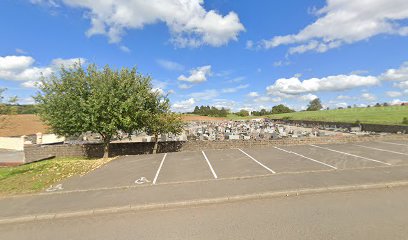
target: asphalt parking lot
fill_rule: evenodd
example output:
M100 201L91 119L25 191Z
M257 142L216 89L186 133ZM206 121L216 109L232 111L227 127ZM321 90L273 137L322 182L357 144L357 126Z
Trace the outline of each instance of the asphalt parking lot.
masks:
M268 147L260 149L250 148L218 150L208 150L193 152L184 152L150 155L123 156L96 170L84 176L71 178L62 182L63 191L99 189L143 185L153 185L200 181L216 181L222 179L228 179L265 176L278 174L329 171L341 171L347 169L359 169L392 166L408 165L408 141L389 141L385 142L370 142L339 144L329 144Z

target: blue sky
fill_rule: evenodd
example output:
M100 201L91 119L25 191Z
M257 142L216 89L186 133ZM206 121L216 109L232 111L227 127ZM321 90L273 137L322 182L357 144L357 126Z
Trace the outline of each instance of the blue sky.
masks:
M116 68L137 66L140 72L152 76L155 89L169 94L173 110L181 112L191 111L195 105L211 105L235 110L268 108L281 103L298 110L303 109L312 98L320 97L324 105L332 108L350 105L364 106L378 102L400 103L408 100L408 0L372 0L368 1L322 0L304 1L300 0L278 1L258 0L254 1L212 0L199 1L161 0L144 1L140 0L97 1L85 0L2 0L0 4L0 87L6 87L8 96L18 95L21 103L32 103L31 96L36 92L35 83L41 73L47 75L56 70L61 64L68 65L79 59L85 63L108 64Z

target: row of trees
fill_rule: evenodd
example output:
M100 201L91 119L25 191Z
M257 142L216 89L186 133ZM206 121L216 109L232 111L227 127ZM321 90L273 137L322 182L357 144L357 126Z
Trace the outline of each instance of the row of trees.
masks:
M201 107L196 106L194 109L193 114L196 114L202 116L221 117L225 117L228 115L229 111L228 109L224 108L219 109L215 107L205 106L199 106Z
M62 67L58 73L46 78L42 78L39 85L39 92L35 97L38 107L40 116L51 129L55 133L62 136L77 136L86 132L100 133L104 145L104 158L109 156L109 144L113 138L120 138L123 133L130 135L139 131L145 131L149 134L154 135L156 140L153 152L157 153L158 135L170 133L179 134L182 130L182 122L179 116L170 111L169 99L158 92L152 90L151 78L138 73L136 68L129 69L113 70L107 65L101 71L96 65L92 64L85 69L79 64L75 64L72 68Z

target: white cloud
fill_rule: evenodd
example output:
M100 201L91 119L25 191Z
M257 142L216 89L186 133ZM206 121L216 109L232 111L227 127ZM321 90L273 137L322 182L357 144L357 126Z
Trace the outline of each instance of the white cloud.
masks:
M242 81L247 78L244 76L240 76L235 78L234 78L227 81L229 83L237 83Z
M40 83L37 81L29 80L31 81L26 81L21 84L23 87L28 88L37 88L37 85Z
M359 1L339 0L327 0L327 4L322 9L315 11L318 18L315 22L307 26L297 34L277 36L269 40L263 40L260 45L265 48L273 48L282 45L296 45L290 48L289 53L302 53L308 51L324 52L330 49L339 47L344 44L349 44L367 39L380 34L384 34L406 36L408 35L408 28L407 24L401 21L408 19L408 1L404 0L363 0Z
M60 68L62 65L66 67L70 67L76 62L81 61L82 64L86 60L82 58L64 59L59 58L52 60L51 65L39 67L35 66L34 67L35 59L29 56L7 56L1 57L0 55L0 79L4 80L15 81L24 81L23 86L26 87L34 87L36 80L37 82L42 75L46 77Z
M401 88L399 89L404 89L408 90L408 81L403 81L405 82L396 83L395 82L394 87Z
M371 76L345 75L337 75L335 76L331 76L320 78L313 78L301 81L299 78L295 77L289 78L290 79L284 78L278 79L274 84L267 87L266 89L268 94L275 95L297 95L305 93L309 93L325 91L339 91L346 90L354 88L359 87L373 86L379 84L378 78Z
M399 99L394 99L389 103L392 105L399 105L404 102Z
M281 61L275 61L273 64L274 67L278 67L287 66L291 64L291 62L289 61L285 61L279 60Z
M238 91L249 87L249 84L244 84L246 85L240 85L236 87L222 89L222 92L225 93L234 93Z
M162 68L172 71L182 71L184 70L184 66L181 64L173 61L162 59L158 59L157 62Z
M213 103L211 105L219 109L223 108L228 109L233 109L236 105L235 101L224 99L215 99Z
M128 29L141 29L146 25L155 24L161 22L165 23L171 34L171 42L180 47L196 47L202 45L220 46L226 44L230 41L236 41L240 32L245 31L245 29L236 13L230 12L224 16L213 10L206 11L203 6L205 1L201 0L156 0L152 1L138 0L116 0L118 1L106 0L95 1L87 0L31 0L32 3L37 3L52 2L56 4L63 3L69 7L85 9L85 16L90 19L91 27L86 34L90 36L101 34L108 36L110 43L119 43Z
M218 91L214 89L209 89L211 90L205 90L201 92L195 92L190 94L189 96L198 100L208 100L216 98L218 95L219 97L219 93Z
M248 49L252 49L254 46L254 42L252 40L248 40L246 43L246 48Z
M259 97L259 93L255 92L251 92L247 94L247 96L252 97Z
M20 54L27 54L29 53L24 50L19 48L16 48L15 51Z
M353 99L354 97L346 95L339 95L335 98L339 100L344 100Z
M361 94L360 98L366 101L374 101L378 98L373 94L369 93L366 92L366 93Z
M191 98L183 101L175 102L172 106L173 110L177 111L184 112L192 111L194 106L196 102L197 101L193 98Z
M186 77L185 75L182 75L178 77L178 80L183 81L185 81L193 83L200 83L206 81L208 76L211 74L211 66L209 65L200 67L190 70L190 76Z
M394 98L402 96L402 93L397 91L388 91L384 93L387 94L385 95L391 98Z
M181 84L178 86L180 89L185 89L183 90L187 89L189 89L193 86L192 85L186 84Z
M130 53L131 51L129 48L123 45L122 44L119 48L120 50L126 53Z
M164 90L161 88L152 88L151 91L156 93L160 95L164 95Z
M277 103L282 101L282 98L278 97L263 96L259 96L254 99L254 102L259 103L271 103L269 102Z
M297 98L301 101L309 102L311 101L319 97L316 97L318 96L308 93L310 94L303 95Z
M408 81L408 62L404 62L398 69L390 69L385 72L378 77L382 80L391 81L400 81L400 82L404 81Z
M155 88L159 88L164 89L168 86L168 82L164 81L156 80L158 79L153 79L152 82L153 87Z

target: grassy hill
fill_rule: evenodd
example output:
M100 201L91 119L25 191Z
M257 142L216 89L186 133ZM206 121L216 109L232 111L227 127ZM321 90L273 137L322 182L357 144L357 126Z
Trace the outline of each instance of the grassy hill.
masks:
M362 123L380 124L393 125L405 125L402 122L404 117L408 118L408 106L389 106L387 107L356 108L346 109L330 110L326 110L307 112L298 112L283 114L271 115L267 116L273 119L307 120L314 121L337 122L343 122L354 123L359 120Z

